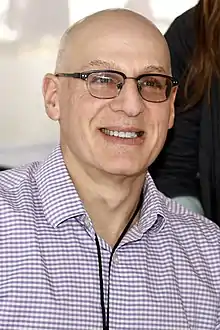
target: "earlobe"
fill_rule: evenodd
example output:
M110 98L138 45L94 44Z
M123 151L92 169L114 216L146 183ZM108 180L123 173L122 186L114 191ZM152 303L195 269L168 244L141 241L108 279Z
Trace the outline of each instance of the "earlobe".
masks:
M60 116L59 106L58 97L59 81L57 77L52 74L48 74L44 76L42 89L43 93L46 112L49 118L55 121L59 120Z

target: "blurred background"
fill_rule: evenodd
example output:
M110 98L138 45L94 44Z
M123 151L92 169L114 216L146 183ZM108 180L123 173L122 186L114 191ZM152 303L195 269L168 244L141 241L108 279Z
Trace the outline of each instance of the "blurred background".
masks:
M45 73L53 71L59 39L67 27L83 17L96 11L108 8L123 7L136 11L150 18L158 26L163 34L174 18L198 2L194 0L186 0L182 1L172 0L91 0L0 0L0 7L0 133L0 166L13 167L36 160L43 160L58 142L58 125L48 119L44 111L43 97L41 91L42 79Z

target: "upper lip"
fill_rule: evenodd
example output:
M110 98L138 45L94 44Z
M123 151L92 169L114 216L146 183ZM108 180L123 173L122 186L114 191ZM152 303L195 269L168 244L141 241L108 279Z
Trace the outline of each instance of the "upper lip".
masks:
M111 126L107 126L99 128L101 129L105 129L114 131L127 132L143 132L143 130L139 128L135 127L127 127Z

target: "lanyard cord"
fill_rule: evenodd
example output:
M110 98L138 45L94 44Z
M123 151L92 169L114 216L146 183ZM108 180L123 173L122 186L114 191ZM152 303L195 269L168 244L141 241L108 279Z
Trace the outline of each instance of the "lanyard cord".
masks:
M112 259L115 251L123 238L129 229L132 223L140 209L142 204L143 198L143 192L142 192L137 206L132 216L123 231L113 248L111 254L109 264L108 279L109 279L108 283L107 298L107 316L106 313L105 307L104 290L104 285L103 276L102 265L101 250L98 238L96 234L95 235L98 259L99 269L100 289L100 298L102 314L103 326L103 330L109 330L109 303L110 279L110 275Z

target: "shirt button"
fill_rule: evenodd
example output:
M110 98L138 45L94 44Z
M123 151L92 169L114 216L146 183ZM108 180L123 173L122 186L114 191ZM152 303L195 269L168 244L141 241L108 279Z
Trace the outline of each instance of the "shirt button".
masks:
M116 265L120 264L119 263L119 259L117 255L118 254L114 254L113 259L113 263Z
M85 220L85 224L88 229L90 226L90 221L87 217Z

